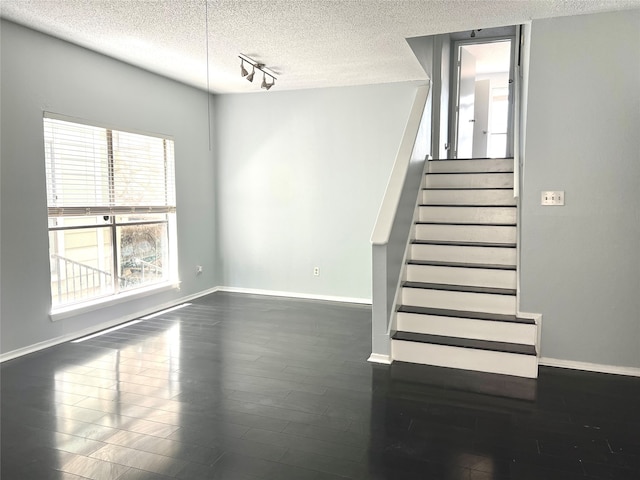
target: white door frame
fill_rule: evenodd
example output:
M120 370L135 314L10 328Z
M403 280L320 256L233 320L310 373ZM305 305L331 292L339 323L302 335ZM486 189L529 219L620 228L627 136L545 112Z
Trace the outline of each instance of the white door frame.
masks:
M475 38L454 41L451 50L451 61L450 65L451 79L450 113L449 117L450 121L450 133L451 139L449 153L449 158L457 158L459 91L460 69L460 47L466 45L492 43L508 40L511 42L511 49L509 73L509 103L506 158L514 155L514 145L513 141L514 131L514 107L515 91L514 87L515 71L515 57L517 49L516 39L516 35L502 35L502 36Z

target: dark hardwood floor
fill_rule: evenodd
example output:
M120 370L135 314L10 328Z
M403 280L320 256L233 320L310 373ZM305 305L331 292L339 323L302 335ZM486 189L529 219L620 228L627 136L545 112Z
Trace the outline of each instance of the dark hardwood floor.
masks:
M365 306L221 293L200 298L188 306L79 343L68 343L1 364L1 476L2 480L93 479L150 479L307 480L368 479L499 480L640 479L640 379L541 367L538 381L406 364L383 366L366 363L370 350L370 308Z

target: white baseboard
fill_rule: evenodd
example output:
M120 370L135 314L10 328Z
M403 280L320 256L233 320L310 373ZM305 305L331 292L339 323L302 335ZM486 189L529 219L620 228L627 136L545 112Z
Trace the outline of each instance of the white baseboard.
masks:
M169 308L172 306L182 303L188 302L197 298L219 291L219 287L213 287L206 290L190 295L183 297L178 301L174 302L170 302L172 303L166 307L162 308L154 308L154 312L155 311L163 310L165 308Z
M156 305L150 308L142 310L84 329L8 352L0 354L0 363L63 343L92 334L111 327L146 316L151 314L192 300L219 291L238 293L263 295L296 298L319 300L348 303L364 304L371 305L371 299L318 295L287 292L229 287L214 287L209 289L162 304Z
M388 365L392 363L390 355L385 355L372 353L368 359L368 362L382 364L386 364Z
M640 377L640 368L599 364L551 358L547 357L539 357L539 365L546 366L572 369L577 370L589 371L603 373L622 375Z
M518 309L516 315L517 317L522 318L531 319L535 321L537 331L536 334L536 339L535 344L536 350L538 357L540 356L541 348L542 319L543 318L542 314L536 313L523 312Z
M182 297L173 301L151 307L122 317L61 336L4 353L0 355L0 363L29 354L63 343L92 334L141 317L181 304L211 293L218 291L218 287L214 287L194 294Z
M279 291L233 287L221 286L223 287L218 287L218 291L234 293L252 294L259 295L283 297L328 301L346 303L350 303L371 305L371 299L336 296L318 295L314 294Z

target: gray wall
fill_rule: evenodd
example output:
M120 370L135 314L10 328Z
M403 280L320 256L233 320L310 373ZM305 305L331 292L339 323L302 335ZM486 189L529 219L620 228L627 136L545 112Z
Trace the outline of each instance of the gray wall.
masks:
M410 110L417 86L414 82L386 85L278 92L277 87L267 94L222 95L216 98L218 134L220 230L224 275L221 283L226 286L371 300L371 233ZM320 277L312 276L313 266L320 266Z
M640 368L640 10L623 12L533 21L531 34L530 69L522 209L521 276L521 310L543 313L542 352L543 357ZM566 207L542 207L539 203L541 190L565 190Z
M406 40L420 64L430 79L433 79L434 75L434 66L433 59L439 52L435 52L436 35L426 36L407 38Z
M170 301L211 288L218 284L216 256L214 200L214 159L208 145L207 97L205 93L8 22L1 22L1 128L2 132L0 190L1 218L1 353L7 352L131 315ZM174 290L54 323L49 319L50 299L46 198L42 115L44 110L112 125L116 128L171 134L175 140L179 258L181 291ZM196 264L204 265L204 274L196 277L193 270Z

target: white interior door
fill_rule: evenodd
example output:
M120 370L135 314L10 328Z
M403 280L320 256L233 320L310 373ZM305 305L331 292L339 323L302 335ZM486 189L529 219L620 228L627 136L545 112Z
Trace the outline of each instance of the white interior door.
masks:
M464 47L460 47L459 87L458 108L457 143L457 158L472 158L473 154L474 118L475 88L476 78L476 59L474 55L467 51Z
M475 81L474 117L475 121L474 124L473 142L473 158L484 158L488 157L488 148L489 114L489 108L491 89L491 81L487 79Z

